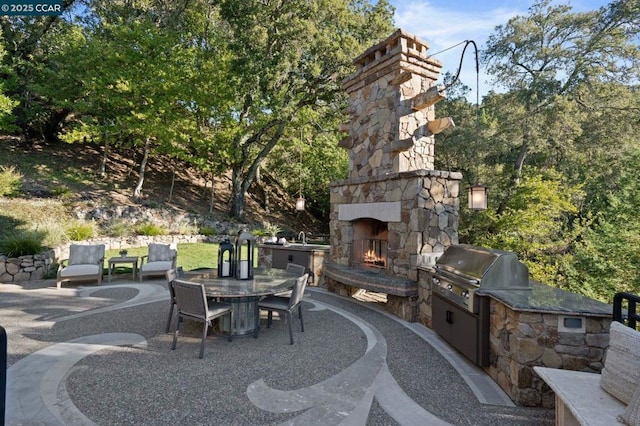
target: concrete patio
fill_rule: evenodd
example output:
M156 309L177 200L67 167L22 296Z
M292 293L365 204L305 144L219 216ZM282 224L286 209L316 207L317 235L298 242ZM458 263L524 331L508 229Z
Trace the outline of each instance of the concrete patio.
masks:
M57 291L54 280L0 285L0 323L8 332L8 359L6 425L158 425L169 424L210 425L272 425L276 424L357 425L536 425L553 424L553 410L516 407L486 374L460 356L429 329L417 323L407 323L377 309L375 305L340 297L317 288L307 288L304 305L305 333L295 323L295 345L288 345L288 327L277 319L271 329L263 328L258 339L243 336L231 342L220 336L209 337L203 360L199 359L199 325L186 328L175 351L170 350L172 335L164 332L169 306L169 294L164 280L151 280L140 283L119 277L109 285L84 287L72 285Z

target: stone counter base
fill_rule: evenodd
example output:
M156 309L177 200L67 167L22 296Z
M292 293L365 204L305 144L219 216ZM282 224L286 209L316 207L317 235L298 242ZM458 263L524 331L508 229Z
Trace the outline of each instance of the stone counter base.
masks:
M554 405L554 394L533 371L533 366L539 366L569 370L596 372L602 370L604 353L609 341L609 329L612 318L594 317L586 317L585 332L563 332L558 329L558 314L516 311L491 298L490 305L491 318L490 335L490 366L484 369L512 399L517 404L523 406L540 406L551 409Z
M415 322L418 320L417 303L417 296L411 296L405 297L387 294L386 302L383 306L385 310L408 322ZM346 297L353 297L361 288L343 284L325 275L324 278L328 290L339 295Z

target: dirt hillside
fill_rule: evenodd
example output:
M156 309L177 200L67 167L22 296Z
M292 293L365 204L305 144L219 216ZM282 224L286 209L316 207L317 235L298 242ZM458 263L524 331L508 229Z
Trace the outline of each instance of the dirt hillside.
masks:
M106 161L105 176L100 175L104 156L104 147L93 144L69 144L58 142L23 141L18 138L0 138L0 166L14 166L22 173L24 196L28 198L44 198L61 197L69 204L88 202L98 205L145 205L149 207L170 207L181 211L197 213L222 221L230 220L228 216L231 185L229 173L211 177L199 173L184 163L166 158L156 157L150 158L146 170L141 199L133 199L132 195L139 176L139 166L143 151L132 148L109 153ZM305 212L296 212L294 200L275 182L264 174L261 183L254 183L246 199L245 222L257 225L267 222L277 224L284 229L293 232L301 230L315 235L325 233L328 226Z

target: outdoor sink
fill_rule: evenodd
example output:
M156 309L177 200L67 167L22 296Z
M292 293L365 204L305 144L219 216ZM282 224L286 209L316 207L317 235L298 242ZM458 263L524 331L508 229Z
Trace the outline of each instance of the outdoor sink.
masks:
M280 246L284 249L302 250L303 251L308 250L306 251L319 250L329 250L330 246L329 245L321 244L313 244L293 243L289 243L286 245Z

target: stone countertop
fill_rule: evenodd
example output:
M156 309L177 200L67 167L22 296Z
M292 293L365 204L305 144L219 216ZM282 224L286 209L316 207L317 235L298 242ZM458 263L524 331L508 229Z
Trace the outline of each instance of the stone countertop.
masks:
M477 290L476 296L487 296L504 303L515 311L530 311L564 315L608 317L612 316L613 309L611 305L577 294L536 282L532 282L532 288L528 290Z
M390 276L376 270L351 267L331 262L325 263L323 272L326 276L335 280L341 283L370 291L403 297L410 297L418 295L418 282L401 277Z
M308 244L304 245L300 243L290 243L285 245L281 244L262 244L258 245L259 248L270 249L283 250L306 251L330 251L330 245L314 244Z

